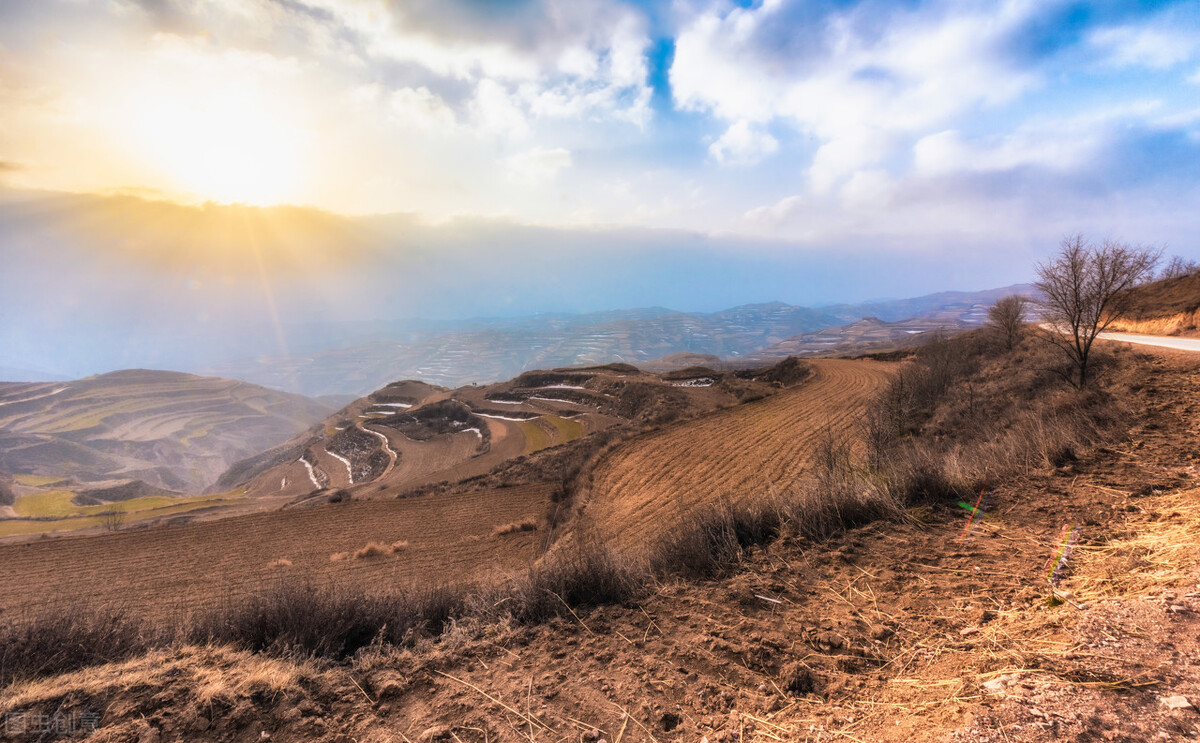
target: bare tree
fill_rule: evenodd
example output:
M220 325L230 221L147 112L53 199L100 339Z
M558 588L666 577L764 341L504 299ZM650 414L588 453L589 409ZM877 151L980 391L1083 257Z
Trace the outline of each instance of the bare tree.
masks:
M101 525L106 531L115 532L119 531L123 528L126 518L126 513L121 510L113 510L100 513L100 521Z
M987 311L987 323L1001 340L1006 350L1012 350L1019 342L1025 326L1027 309L1029 301L1026 296L1015 294L1000 299Z
M1133 299L1128 291L1153 276L1153 270L1161 255L1160 251L1108 240L1097 246L1088 241L1082 234L1064 238L1058 256L1035 267L1039 278L1035 285L1042 296L1040 307L1043 324L1043 337L1063 351L1071 362L1073 375L1063 375L1078 388L1087 386L1091 351L1096 337L1113 323L1129 314Z
M1197 262L1185 259L1179 256L1173 256L1157 277L1160 280L1182 277L1193 273L1200 269L1200 265Z

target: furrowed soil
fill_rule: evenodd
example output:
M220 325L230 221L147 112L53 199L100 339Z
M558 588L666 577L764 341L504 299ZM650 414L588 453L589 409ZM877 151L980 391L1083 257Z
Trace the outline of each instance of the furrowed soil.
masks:
M1200 454L1194 445L1200 430L1200 358L1183 354L1131 352L1125 378L1113 383L1136 418L1127 439L1063 465L998 483L972 529L966 510L950 504L911 510L903 522L877 522L818 544L790 537L751 551L733 574L712 581L663 583L627 605L577 611L539 626L466 623L413 649L369 651L346 663L274 658L225 647L178 647L124 663L11 686L0 697L0 713L8 720L94 720L96 741L402 741L406 743L520 741L909 741L1195 741L1200 735L1200 563ZM20 741L50 738L29 732L11 735Z
M262 589L280 579L372 588L382 583L403 585L418 579L449 582L517 572L535 557L533 532L493 537L495 527L540 517L549 492L549 485L528 486L410 499L343 503L90 537L76 537L0 546L0 565L4 565L4 578L0 583L0 606L4 617L76 605L121 606L150 619L182 614ZM405 540L409 546L395 554L364 559L331 560L333 555L358 551L372 541L386 545Z
M813 376L797 387L766 399L716 412L686 426L676 426L629 441L610 454L595 469L587 513L589 522L621 548L634 549L646 546L688 513L724 498L738 500L769 497L771 488L782 490L790 486L805 469L821 436L849 436L857 425L866 402L891 373L892 365L863 361L815 360Z

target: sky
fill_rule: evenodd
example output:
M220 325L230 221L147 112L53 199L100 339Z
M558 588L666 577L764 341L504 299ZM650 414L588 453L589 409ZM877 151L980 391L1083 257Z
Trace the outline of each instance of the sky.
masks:
M113 333L126 331L130 314L195 319L248 300L297 322L328 314L447 317L664 305L695 311L776 299L808 305L1024 282L1064 234L1078 232L1148 244L1200 259L1200 2L746 1L484 0L8 0L0 3L0 249L6 262L0 304L10 337L24 324L22 348L57 342L48 327L70 325L79 313ZM33 277L51 275L63 291L49 296ZM370 286L371 302L350 302Z

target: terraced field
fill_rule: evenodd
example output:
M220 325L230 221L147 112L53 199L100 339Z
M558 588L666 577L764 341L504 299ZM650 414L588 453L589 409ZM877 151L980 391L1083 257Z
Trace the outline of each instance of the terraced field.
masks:
M596 467L587 513L591 522L623 549L638 549L663 532L680 515L726 496L734 499L760 496L771 487L784 488L794 482L808 464L811 451L827 427L838 433L852 430L868 397L889 377L889 366L873 361L815 360L815 375L799 387L778 393L768 399L731 408L631 440L616 449Z
M451 581L520 569L533 558L537 532L492 535L498 525L537 519L549 495L549 484L428 497L338 504L97 536L54 539L0 547L0 562L7 578L0 582L0 612L45 610L79 604L119 604L151 618L192 610L258 589L286 576L314 582L380 588L421 578ZM353 553L372 541L386 545L408 542L399 552L373 558L330 560L336 553Z
M94 487L110 487L122 481L140 480L159 490L202 493L235 461L279 444L309 427L331 412L315 401L231 380L160 371L127 370L66 383L0 383L0 470L13 474L19 495L31 495L37 487L79 491Z

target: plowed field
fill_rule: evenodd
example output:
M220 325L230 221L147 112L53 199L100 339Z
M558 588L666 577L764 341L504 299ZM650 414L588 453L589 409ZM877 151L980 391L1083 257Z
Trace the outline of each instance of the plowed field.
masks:
M380 589L417 580L450 581L521 569L533 558L536 533L528 531L493 537L495 526L536 519L543 509L551 486L538 485L431 497L338 504L97 536L44 540L34 543L0 546L0 565L4 565L4 580L0 582L0 608L6 615L32 609L69 606L78 602L121 604L138 615L159 616L190 610L257 589L282 576ZM357 551L372 540L386 545L405 540L409 546L383 557L331 561L331 554ZM270 565L283 559L291 565Z
M875 361L814 360L815 376L794 389L784 391L764 400L727 409L629 441L616 449L597 466L587 512L597 527L623 548L636 548L646 544L682 515L697 507L729 496L734 499L760 496L772 487L783 488L794 482L808 464L811 451L828 426L836 433L852 431L869 396L888 378L890 367Z

